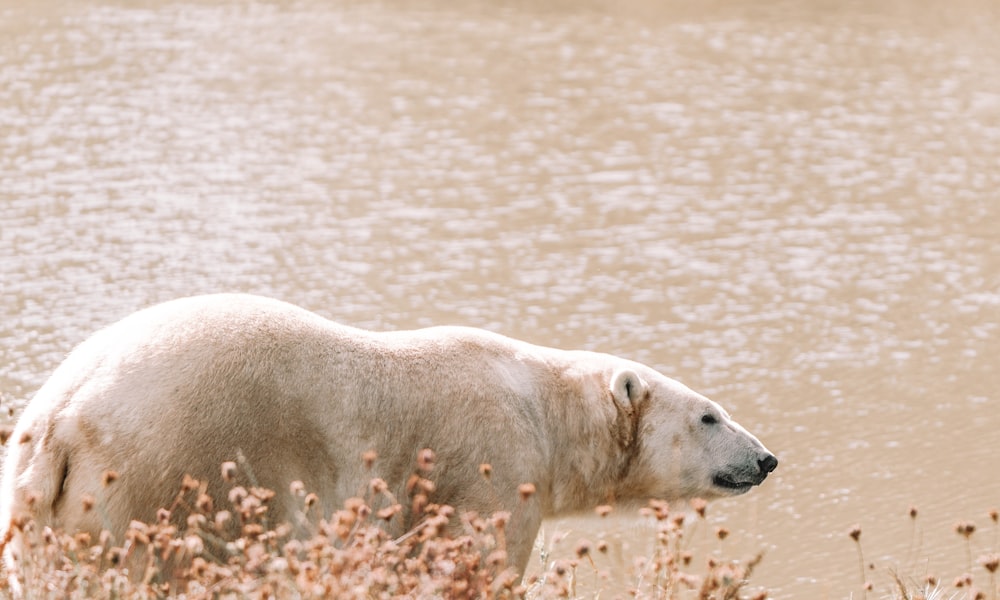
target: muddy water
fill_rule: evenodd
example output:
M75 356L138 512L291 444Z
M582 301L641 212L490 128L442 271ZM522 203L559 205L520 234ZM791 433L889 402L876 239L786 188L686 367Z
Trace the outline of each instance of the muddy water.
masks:
M69 349L96 328L150 303L199 292L242 290L278 296L355 325L386 329L461 322L550 345L603 350L649 363L720 400L780 456L782 464L761 490L710 506L709 522L691 534L693 549L739 557L767 551L752 581L778 598L845 598L860 591L857 555L845 532L858 522L876 591L887 589L889 567L915 579L932 572L947 581L967 568L965 547L950 526L960 518L977 522L973 554L997 547L985 511L1000 504L997 456L1000 446L1000 84L1000 16L992 2L600 2L217 2L0 2L0 392L15 414ZM632 520L547 523L548 542L566 532L613 542L609 570L624 579L652 533ZM720 547L710 534L720 524L734 532Z

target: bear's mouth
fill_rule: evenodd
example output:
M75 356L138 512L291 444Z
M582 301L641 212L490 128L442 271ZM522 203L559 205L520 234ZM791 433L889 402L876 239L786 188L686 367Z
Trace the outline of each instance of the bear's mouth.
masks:
M720 488L731 490L735 492L744 492L749 490L756 483L747 481L739 481L734 479L729 476L721 474L716 474L713 478L713 484Z

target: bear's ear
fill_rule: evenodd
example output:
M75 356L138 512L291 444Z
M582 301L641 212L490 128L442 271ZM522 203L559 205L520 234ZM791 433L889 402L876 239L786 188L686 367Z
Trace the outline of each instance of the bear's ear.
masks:
M646 396L648 389L646 382L635 372L629 369L620 369L613 374L610 384L610 389L615 402L622 407L629 408Z

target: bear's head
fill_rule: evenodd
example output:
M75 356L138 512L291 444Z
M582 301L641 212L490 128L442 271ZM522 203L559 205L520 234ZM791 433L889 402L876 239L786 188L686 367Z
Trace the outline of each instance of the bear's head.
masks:
M668 499L715 498L742 494L762 483L778 464L777 458L753 435L733 420L722 407L678 382L648 369L621 368L613 374L610 383L610 392L618 413L619 430L628 429L621 441L635 453L629 475L633 489L657 498Z

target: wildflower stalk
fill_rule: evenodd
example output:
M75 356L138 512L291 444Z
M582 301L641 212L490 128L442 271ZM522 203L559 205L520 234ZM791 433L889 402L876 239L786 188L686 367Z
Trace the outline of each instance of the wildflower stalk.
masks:
M861 531L860 525L855 525L849 530L849 535L855 542L858 554L862 591L862 599L867 599L867 592L870 586L867 581L864 561L862 549L860 541Z
M967 572L971 573L973 569L973 565L971 543L971 537L977 528L973 522L961 521L955 525L955 531L965 539L965 546L967 562Z

